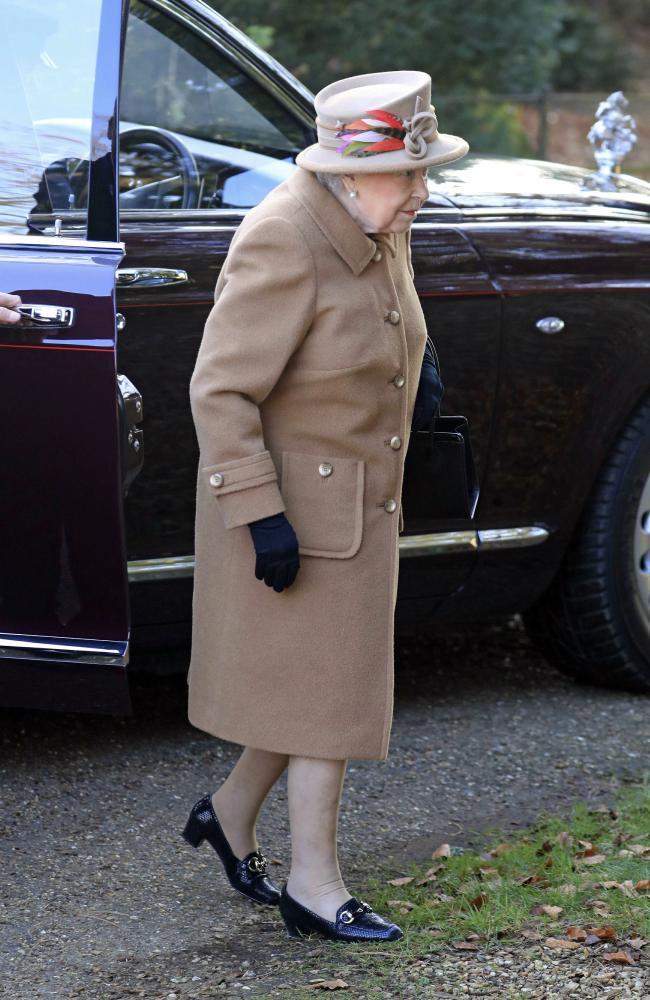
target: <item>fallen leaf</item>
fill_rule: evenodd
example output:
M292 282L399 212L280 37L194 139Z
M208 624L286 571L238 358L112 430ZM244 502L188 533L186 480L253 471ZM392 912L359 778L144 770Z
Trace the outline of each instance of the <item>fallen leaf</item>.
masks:
M426 876L416 881L416 886L422 886L430 883L435 880L435 876Z
M556 841L559 845L567 847L572 841L571 834L567 831L562 831L557 834Z
M584 941L587 937L587 933L585 929L577 926L569 926L566 930L566 934L569 940L580 941Z
M563 911L563 907L547 904L539 904L533 908L531 912L534 914L541 914L543 913L555 918Z
M559 886L557 891L561 892L563 894L572 895L576 893L577 887L573 884L564 884L561 886Z
M479 872L483 875L499 875L499 869L492 867L479 867Z
M504 842L498 845L489 851L481 855L482 858L488 859L499 856L507 851L512 850L512 845Z
M437 848L432 852L431 858L442 857L451 857L451 852L450 845L447 843L443 843Z
M590 928L591 933L598 936L601 940L612 940L616 938L616 931L614 927L610 925L596 928Z
M477 897L469 901L470 905L478 909L482 907L488 900L488 896L481 892Z
M645 879L637 882L634 886L635 890L639 891L640 890L646 890L650 889L650 879Z
M452 941L451 943L453 947L459 950L478 951L478 945L468 941Z
M583 854L579 854L575 856L576 863L582 865L598 864L606 860L606 856L602 854L587 854L586 852Z
M551 948L556 949L571 950L579 948L581 946L578 942L562 939L558 939L553 937L549 937L544 941L544 945Z
M388 880L388 884L395 886L402 886L408 884L414 880L414 876L407 876L403 877L399 877L394 879Z
M553 850L553 843L548 840L543 842L541 846L535 852L538 857Z
M636 965L636 963L629 953L621 950L615 952L603 953L601 957L605 960L615 962L621 964Z
M387 901L387 905L393 907L397 908L402 913L406 913L413 909L415 904L406 900L394 899Z
M645 946L648 942L644 939L640 937L638 938L629 939L629 944L638 951Z
M422 878L416 881L416 886L425 885L431 881L435 880L437 872L438 872L445 867L442 863L428 869Z
M550 884L548 880L536 874L527 876L517 880L517 884L524 885L532 885L540 887L546 887Z
M315 989L329 990L331 991L341 989L348 989L349 987L347 982L341 979L334 979L332 980L321 980L313 981L308 984L308 988Z

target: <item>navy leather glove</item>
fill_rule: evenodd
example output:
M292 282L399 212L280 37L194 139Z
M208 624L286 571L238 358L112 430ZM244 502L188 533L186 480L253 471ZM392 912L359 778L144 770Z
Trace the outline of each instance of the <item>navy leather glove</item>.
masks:
M283 512L248 523L256 554L255 576L279 593L294 582L300 565L298 539L291 524Z
M411 430L416 431L426 429L430 423L444 392L444 388L437 369L431 347L427 338L411 425Z

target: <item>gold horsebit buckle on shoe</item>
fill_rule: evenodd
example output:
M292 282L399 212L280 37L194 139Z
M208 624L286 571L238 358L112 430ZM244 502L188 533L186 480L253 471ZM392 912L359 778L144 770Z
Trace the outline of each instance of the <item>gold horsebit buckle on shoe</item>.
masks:
M259 874L265 873L267 868L267 858L261 853L252 856L248 859L247 866L252 873Z
M341 911L340 918L341 922L345 924L349 924L353 922L360 913L367 912L372 912L372 908L366 902L361 902L360 906L351 911L348 909Z

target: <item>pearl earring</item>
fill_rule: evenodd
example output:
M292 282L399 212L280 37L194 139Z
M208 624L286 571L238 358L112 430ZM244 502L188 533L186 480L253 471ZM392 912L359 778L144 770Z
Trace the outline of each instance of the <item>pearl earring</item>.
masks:
M358 193L356 190L352 190L348 192L350 197L352 198L356 198Z

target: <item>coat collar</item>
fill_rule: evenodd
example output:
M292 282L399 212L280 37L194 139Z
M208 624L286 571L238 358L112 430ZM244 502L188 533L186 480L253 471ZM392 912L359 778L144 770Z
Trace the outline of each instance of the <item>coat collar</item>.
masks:
M360 226L334 195L320 183L313 172L298 166L287 180L288 190L299 200L334 248L348 265L355 275L359 275L374 256L379 241L395 258L397 251L397 244L395 234L378 234L374 239L363 231Z

